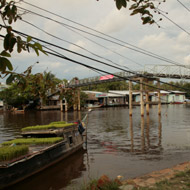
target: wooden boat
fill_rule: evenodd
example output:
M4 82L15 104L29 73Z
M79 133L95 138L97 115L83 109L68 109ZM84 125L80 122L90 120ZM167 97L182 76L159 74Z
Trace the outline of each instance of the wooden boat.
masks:
M99 108L103 106L103 104L87 104L85 107L85 108L90 109Z
M24 109L20 109L16 108L13 107L11 111L12 111L12 113L18 114L16 113L20 114L24 114L25 110Z
M14 184L36 173L41 171L50 166L58 162L72 154L78 150L83 148L84 139L83 135L79 133L77 124L73 124L64 128L58 129L53 129L37 131L28 131L21 133L25 137L53 137L55 136L64 137L62 141L52 145L30 146L29 149L29 153L14 160L4 162L0 162L0 189Z

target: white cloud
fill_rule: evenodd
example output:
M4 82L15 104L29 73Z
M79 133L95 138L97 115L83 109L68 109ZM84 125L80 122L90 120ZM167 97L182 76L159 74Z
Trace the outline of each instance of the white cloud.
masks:
M95 0L82 0L78 1L74 0L68 0L48 1L45 3L42 1L34 0L30 0L30 3L51 11L66 18L67 19L72 20L110 35L114 35L114 37L144 49L181 63L189 63L190 42L190 38L188 34L181 30L168 20L164 18L164 20L158 23L162 26L160 29L155 25L142 25L139 15L130 17L128 9L117 10L114 1L106 0L97 1ZM163 64L162 60L157 60L137 52L92 36L91 35L80 32L83 35L101 45L107 47L104 48L89 41L81 36L50 20L29 14L23 16L24 19L46 31L58 37L82 47L96 54L100 55L117 63L124 64L133 70L139 69L140 65L149 64L151 63L158 64ZM38 65L34 67L34 72L42 72L48 68L60 78L72 78L77 75L81 76L81 78L92 75L98 75L83 67L52 56L45 56L42 54L38 57L33 53L29 54L25 52L20 54L13 53L12 58L14 65L20 69L18 70L24 70L27 66L39 61ZM33 27L22 22L17 22L15 26L17 30L33 35L39 38L60 46L67 49L81 53L81 51L84 55L93 56L90 54L80 49L82 48L67 43L49 36L41 31ZM167 1L166 3L162 3L161 9L169 13L167 16L175 22L186 29L189 29L189 23L187 22L190 18L190 14L176 1ZM35 12L39 13L48 17L73 26L73 30L77 30L74 28L79 28L87 32L92 32L92 31L83 27L40 10L25 4L21 2L19 5ZM57 51L62 54L80 62L97 67L103 67L100 65L85 59L68 53L57 48L53 48ZM116 54L113 51L120 53L123 57ZM124 57L134 60L130 61ZM141 63L138 65L133 62ZM101 35L94 32L95 35ZM105 49L108 48L112 50L112 51ZM185 0L185 4L189 2ZM159 19L160 15L157 16Z
M185 64L190 66L190 55L189 55L185 57L184 60Z
M105 18L101 18L99 22L96 27L96 29L102 32L110 34L110 33L114 33L119 32L126 27L128 20L127 15L125 10L118 11L115 7L114 9L109 12L109 13Z

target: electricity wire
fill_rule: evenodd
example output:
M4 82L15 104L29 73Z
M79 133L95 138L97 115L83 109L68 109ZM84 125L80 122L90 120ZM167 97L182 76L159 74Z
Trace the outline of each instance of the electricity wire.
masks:
M119 43L112 40L107 39L91 33L75 27L69 25L58 21L48 17L26 9L18 6L20 8L24 10L26 10L31 13L44 18L55 22L63 26L66 26L71 28L85 33L98 38L105 40L118 45L122 47L124 47L137 52L142 54L147 55L154 58L170 63L174 64L178 66L184 67L187 68L183 65L180 65L182 64L176 62L160 56L153 53L145 50L141 48L139 48L126 42L121 41L116 38L110 36L98 31L85 26L78 23L77 24L85 27L99 33L116 40L129 45L133 47L138 48L136 49L132 48L125 45ZM40 8L39 9L47 12L60 17L65 19L67 18L61 16L46 10L42 8L38 7L34 5L34 7ZM29 3L26 4L30 4L32 7L33 5ZM27 2L23 1L21 1L25 3ZM67 20L71 21L72 20L68 19ZM77 23L75 22L73 21L73 23Z

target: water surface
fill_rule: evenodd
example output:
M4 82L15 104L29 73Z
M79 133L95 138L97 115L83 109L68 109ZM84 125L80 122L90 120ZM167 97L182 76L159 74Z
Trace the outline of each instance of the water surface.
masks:
M13 186L12 189L17 190L27 189L28 190L52 190L71 189L79 187L81 183L85 182L92 178L96 178L106 173L109 177L114 178L119 174L127 178L135 177L152 171L169 167L182 162L190 160L190 127L189 123L190 109L189 105L164 105L162 108L162 115L160 118L157 113L157 106L152 106L150 110L150 115L143 118L140 117L140 107L133 108L133 117L129 117L129 111L127 107L107 108L101 108L93 110L89 116L87 130L88 134L87 151L81 151L55 165L48 169ZM0 115L0 142L20 136L20 128L27 126L41 124L47 124L53 121L65 120L70 121L75 121L81 118L85 115L85 111L77 112L60 113L60 111L45 111L41 112L28 112L24 114L18 114L4 113Z

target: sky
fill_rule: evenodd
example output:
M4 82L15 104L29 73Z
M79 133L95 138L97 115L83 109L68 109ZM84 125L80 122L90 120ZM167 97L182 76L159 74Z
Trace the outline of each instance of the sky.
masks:
M130 16L130 11L124 8L120 10L116 8L114 0L82 0L78 1L74 0L59 0L51 1L27 0L25 1L54 13L62 17L56 16L22 2L16 5L44 16L49 19L43 18L33 14L26 13L22 15L23 22L19 20L12 25L14 29L48 42L52 43L68 50L111 64L119 67L123 66L132 71L142 71L145 69L152 71L154 65L163 65L163 69L167 65L174 65L138 52L133 50L134 46L153 53L171 60L183 65L190 65L190 12L176 0L168 0L159 6L163 13L167 12L168 19L161 15L154 15L157 22L161 16L163 20L154 25L143 25L139 15L134 16ZM28 67L37 62L32 71L34 74L39 72L50 71L55 74L57 78L70 80L75 77L80 79L102 75L106 73L98 73L85 67L51 55L46 56L41 52L39 57L33 52L23 52L19 54L15 50L12 54L11 61L16 72L22 72ZM93 61L46 44L48 48L52 49L69 58L84 64L101 69L110 73L120 72L121 70L112 68ZM180 0L184 5L190 9L190 0ZM113 37L114 39L93 31L82 26L83 25L105 34ZM106 42L105 38L110 40ZM26 21L32 24L25 23ZM78 23L82 25L74 24Z

